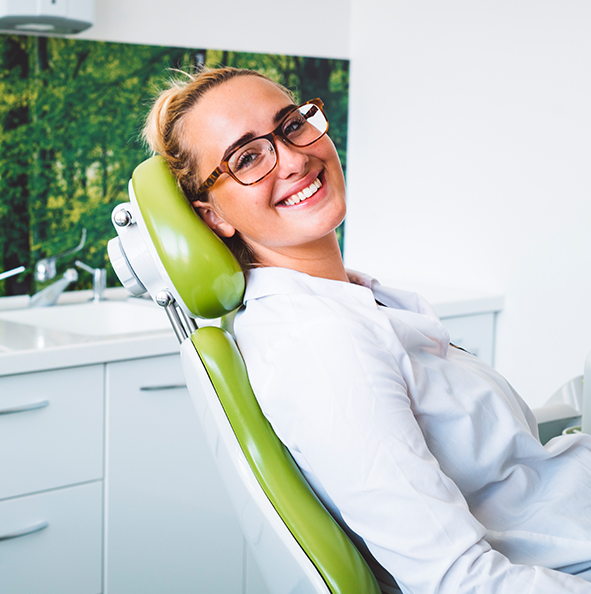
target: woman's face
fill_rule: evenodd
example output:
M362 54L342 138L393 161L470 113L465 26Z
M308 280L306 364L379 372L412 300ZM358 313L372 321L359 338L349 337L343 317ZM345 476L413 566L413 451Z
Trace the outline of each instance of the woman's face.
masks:
M323 242L343 220L345 213L345 185L342 170L335 147L327 135L308 147L297 148L277 140L278 165L264 180L250 186L242 186L227 174L221 176L210 191L208 203L195 202L202 217L220 236L228 237L238 232L244 241L253 248L261 264L272 264L276 262L275 255L301 257L305 250L322 249ZM293 103L288 96L268 80L252 76L241 76L230 80L207 92L189 113L187 124L188 141L196 147L201 182L220 164L227 148L248 133L254 137L268 134L280 124L276 114ZM295 204L290 198L308 188L316 190L315 181L320 179L321 187L309 197Z

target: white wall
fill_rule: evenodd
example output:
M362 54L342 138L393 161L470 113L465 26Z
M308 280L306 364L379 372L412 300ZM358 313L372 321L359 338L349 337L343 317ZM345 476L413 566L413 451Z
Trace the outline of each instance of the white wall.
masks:
M533 406L540 404L565 381L581 373L585 356L591 345L591 3L579 0L351 0L351 45L352 73L348 162L349 202L345 254L349 266L367 269L379 277L431 280L447 285L504 292L506 305L498 326L497 367Z
M246 2L235 0L95 0L96 8L95 26L78 36L87 39L209 49L344 58L348 57L349 43L349 0L301 0L296 4L282 0L250 0Z

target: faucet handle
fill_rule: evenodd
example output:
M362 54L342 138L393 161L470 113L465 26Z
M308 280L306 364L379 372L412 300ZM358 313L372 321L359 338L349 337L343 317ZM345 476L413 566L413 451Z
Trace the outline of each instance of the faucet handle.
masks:
M0 273L0 280L3 280L21 273L22 272L26 270L25 266L19 266L13 269Z
M80 251L84 247L86 239L86 235L87 233L86 228L83 227L80 241L77 246L58 255L54 256L55 260L74 253Z
M94 274L95 270L95 269L79 260L76 260L74 265L82 269L91 274Z

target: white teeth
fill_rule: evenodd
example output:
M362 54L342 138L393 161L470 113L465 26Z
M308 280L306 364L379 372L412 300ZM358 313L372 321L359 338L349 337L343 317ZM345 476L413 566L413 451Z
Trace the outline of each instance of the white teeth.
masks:
M323 185L319 178L317 178L307 187L303 189L303 190L283 201L283 204L290 206L298 203L310 197L317 192L317 190Z

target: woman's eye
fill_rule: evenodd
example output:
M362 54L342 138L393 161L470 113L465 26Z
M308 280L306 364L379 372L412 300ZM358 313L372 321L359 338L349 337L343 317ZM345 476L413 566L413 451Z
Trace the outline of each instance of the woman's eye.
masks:
M285 123L283 129L283 134L288 138L298 134L306 123L306 118L298 112L295 116L289 118Z
M261 156L261 152L251 149L250 149L243 152L238 155L236 155L232 166L234 171L239 171L247 168L252 167L260 160Z

